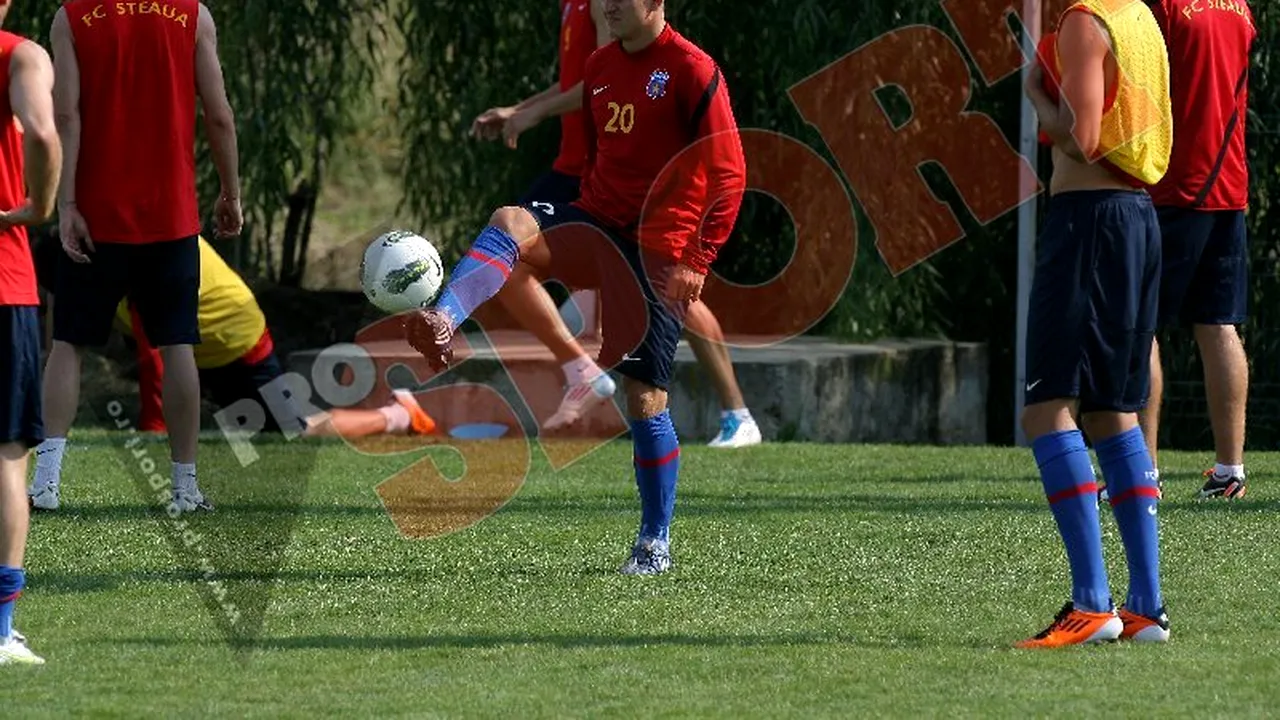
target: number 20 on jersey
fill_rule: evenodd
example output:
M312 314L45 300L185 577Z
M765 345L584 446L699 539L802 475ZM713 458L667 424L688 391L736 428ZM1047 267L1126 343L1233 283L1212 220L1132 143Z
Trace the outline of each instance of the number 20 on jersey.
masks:
M633 104L629 103L621 105L615 102L608 102L608 108L611 115L605 126L605 132L610 133L621 132L628 135L632 130L635 122L635 108Z

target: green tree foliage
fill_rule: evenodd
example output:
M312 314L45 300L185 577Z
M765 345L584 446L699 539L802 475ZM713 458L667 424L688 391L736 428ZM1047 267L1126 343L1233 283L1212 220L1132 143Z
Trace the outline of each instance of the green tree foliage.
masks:
M281 236L289 198L302 187L318 188L323 179L324 165L334 143L348 128L351 107L368 97L386 26L386 0L292 0L288 2L252 1L208 4L218 27L219 45L230 101L236 115L247 226L241 246L234 253L245 271L280 279ZM24 0L15 4L5 27L48 46L49 26L61 2L57 0ZM218 190L216 173L208 155L207 143L200 141L199 150L201 209L209 215Z

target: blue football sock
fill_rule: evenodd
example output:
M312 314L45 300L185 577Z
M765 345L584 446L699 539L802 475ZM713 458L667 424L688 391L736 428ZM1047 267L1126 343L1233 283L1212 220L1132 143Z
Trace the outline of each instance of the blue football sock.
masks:
M25 574L23 569L4 566L0 566L0 640L5 640L12 634L14 606L25 585Z
M447 311L451 318L452 328L456 330L479 306L497 294L509 277L519 254L518 245L506 231L490 225L481 232L470 249L453 270L449 282L436 304L436 308Z
M1101 531L1099 525L1096 495L1096 484L1090 459L1082 434L1075 430L1048 434L1033 441L1033 452L1040 470L1044 489L1065 545L1071 570L1073 587L1072 600L1078 610L1105 613L1113 608L1103 558Z
M1129 592L1125 605L1130 611L1153 618L1163 606L1159 577L1159 546L1157 520L1158 483L1141 428L1135 427L1129 431L1096 443L1095 448L1103 473L1108 480L1109 499L1125 549L1130 578Z
M642 516L640 536L667 540L673 515L680 455L678 440L668 411L649 419L631 422L634 450L634 461L637 484L642 506Z

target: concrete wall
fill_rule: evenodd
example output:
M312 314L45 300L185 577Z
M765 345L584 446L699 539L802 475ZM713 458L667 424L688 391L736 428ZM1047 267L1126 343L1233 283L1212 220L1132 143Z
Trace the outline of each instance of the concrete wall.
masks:
M869 345L846 344L803 338L768 348L734 348L732 352L738 379L747 403L768 441L864 442L935 444L982 444L986 443L987 357L984 345L927 340L892 340ZM521 391L517 393L491 350L479 346L475 356L453 370L458 379L495 388L516 407L527 432L536 433L537 420L553 413L563 390L563 378L548 354L526 341L528 352L504 354L513 373L519 376ZM682 343L677 355L670 405L678 433L688 442L707 441L717 433L720 407L706 372L697 364L688 346ZM447 427L460 422L502 421L481 407L482 390L475 386L447 393L429 393L423 405ZM422 366L407 344L379 345L372 349L386 366L401 361L407 366L389 371L390 384L399 388L413 385L406 368ZM614 435L624 428L617 410L592 414L581 431L590 435ZM289 368L308 376L316 351L301 351L288 356ZM371 398L363 406L377 406L386 398Z

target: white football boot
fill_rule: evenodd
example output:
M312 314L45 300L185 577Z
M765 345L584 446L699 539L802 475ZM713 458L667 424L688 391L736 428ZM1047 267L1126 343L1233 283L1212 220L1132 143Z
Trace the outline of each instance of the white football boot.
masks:
M720 431L716 438L709 443L708 447L728 449L745 447L760 444L762 440L762 434L754 418L749 416L745 420L731 413L722 417Z
M56 480L43 482L37 479L28 490L29 501L32 509L52 511L58 509L60 504L60 495L59 484Z
M45 665L44 659L36 655L27 647L26 638L15 629L7 640L0 643L0 665L10 664L19 665Z

